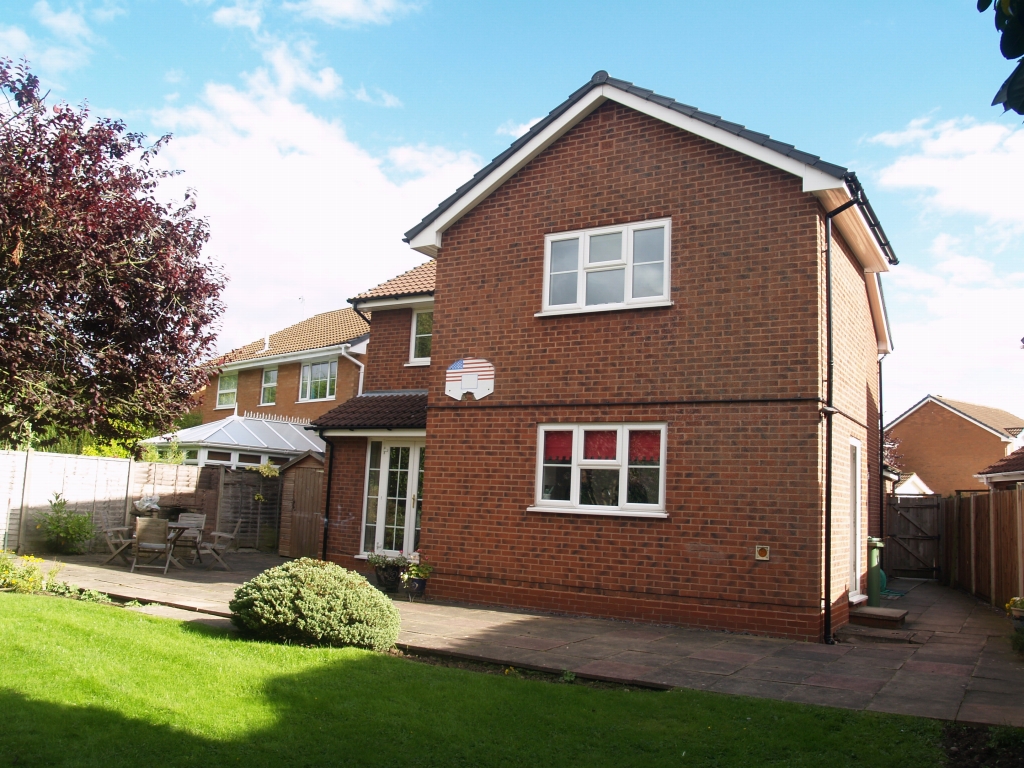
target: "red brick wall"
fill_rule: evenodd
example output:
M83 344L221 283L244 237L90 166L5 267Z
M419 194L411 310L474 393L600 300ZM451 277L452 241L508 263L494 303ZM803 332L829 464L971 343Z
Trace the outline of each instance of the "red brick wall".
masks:
M333 478L328 482L326 473L323 485L324 505L328 518L328 559L350 569L365 572L370 570L365 561L354 559L360 549L367 440L361 437L339 438L327 437L328 454L325 460L325 468L331 467ZM335 456L331 465L331 452Z
M426 389L430 372L430 366L409 366L412 325L412 310L407 308L394 310L374 310L371 319L371 338L367 348L367 363L363 391L373 391L411 389Z
M260 406L263 370L263 365L239 371L237 397L239 416L248 411L260 414L305 418L311 421L356 395L358 388L358 367L344 358L338 356L338 376L335 399L302 403L298 402L301 370L301 362L276 365L278 372L278 386L275 406ZM202 396L201 414L204 424L224 418L233 412L232 408L216 409L218 382L218 376L214 375ZM366 356L353 355L362 361Z

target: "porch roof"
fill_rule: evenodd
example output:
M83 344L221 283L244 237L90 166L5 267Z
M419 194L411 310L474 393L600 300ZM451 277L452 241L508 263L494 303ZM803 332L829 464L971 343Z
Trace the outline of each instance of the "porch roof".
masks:
M349 400L316 419L307 429L347 429L351 430L370 429L426 429L427 390L401 390L396 391L368 392Z
M1009 473L1019 473L1024 472L1024 447L1013 452L979 472L978 475L993 475Z

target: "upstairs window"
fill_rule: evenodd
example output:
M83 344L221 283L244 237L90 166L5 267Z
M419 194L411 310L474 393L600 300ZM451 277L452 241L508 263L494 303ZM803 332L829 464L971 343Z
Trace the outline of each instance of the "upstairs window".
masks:
M666 428L664 424L559 424L541 426L539 432L537 484L534 511L665 517L664 483Z
M671 219L664 219L620 226L547 235L545 239L545 273L542 312L556 314L630 308L666 304L670 294L670 262L669 253Z
M275 367L274 369L264 369L263 373L260 405L274 405L276 401L277 381L278 371Z
M428 364L431 357L432 327L432 310L413 311L413 321L410 354L410 362Z
M300 384L300 401L305 401L329 399L333 399L335 395L337 374L337 360L306 364L302 366Z
M237 373L222 373L218 378L217 408L231 408L235 406L236 402L238 375Z

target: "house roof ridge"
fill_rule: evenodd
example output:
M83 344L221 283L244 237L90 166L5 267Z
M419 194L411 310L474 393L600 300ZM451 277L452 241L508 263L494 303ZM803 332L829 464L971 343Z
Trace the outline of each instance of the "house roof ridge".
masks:
M369 334L369 326L352 307L342 307L313 315L261 338L238 347L212 360L210 364L218 366L335 346L358 339Z
M1005 410L969 402L955 400L939 395L928 394L885 426L885 430L888 430L930 401L935 403L980 426L1007 439L1016 437L1024 427L1024 420ZM1000 418L994 418L998 414Z
M768 135L753 131L740 124L727 121L720 117L635 85L631 82L612 77L604 70L598 70L587 83L573 92L568 98L553 109L543 118L475 174L413 227L404 234L403 241L408 242L428 226L509 157L538 135L550 124L592 89L607 85L727 131L805 164L836 178L843 178L848 172L848 168L822 160L820 156L798 150L792 145L774 140Z

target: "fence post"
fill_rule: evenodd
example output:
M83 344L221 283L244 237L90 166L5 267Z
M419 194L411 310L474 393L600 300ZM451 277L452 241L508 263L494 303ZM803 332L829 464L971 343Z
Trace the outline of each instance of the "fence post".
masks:
M970 536L970 562L971 594L976 595L976 546L975 527L976 507L975 500L976 494L972 492L970 496L970 526L969 530Z
M33 448L29 447L26 450L26 455L25 470L23 474L23 485L20 505L19 524L17 553L22 554L23 552L25 523L27 515L26 506L26 499L29 492L31 477L31 459L33 452Z
M131 526L131 515L132 495L135 463L134 459L129 458L129 462L126 485L125 498L124 518L123 525L129 527Z
M959 559L959 551L962 545L960 533L960 522L961 518L960 509L960 496L952 496L953 506L953 522L950 537L952 541L951 546L951 552L952 552L950 564L951 574L951 587L958 588L960 584Z
M995 584L996 580L996 561L995 538L995 500L994 489L990 486L989 491L988 518L989 518L989 538L990 552L989 556L990 590L990 599L991 605L996 606Z
M1016 550L1017 554L1018 596L1024 596L1024 483L1019 482L1016 486L1016 518Z
M216 526L215 530L219 531L223 531L221 524L221 514L223 503L225 470L224 466L219 466L218 492L216 518Z

